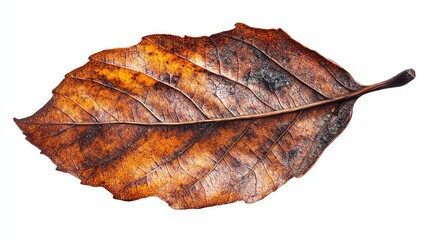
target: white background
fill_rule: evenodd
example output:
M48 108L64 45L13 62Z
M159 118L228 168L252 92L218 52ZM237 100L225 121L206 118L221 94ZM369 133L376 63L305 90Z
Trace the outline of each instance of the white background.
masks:
M231 0L203 2L177 1L90 1L6 0L2 7L1 124L1 239L261 239L429 239L429 193L428 120L429 42L428 29L429 19L424 1L356 1L352 3L344 1L244 1L240 3ZM130 46L139 42L142 36L157 33L195 36L208 35L233 28L236 21L260 28L281 28L303 44L334 60L350 72L359 83L369 84L384 80L407 68L415 68L418 77L407 86L372 93L359 99L354 108L354 115L347 129L324 153L315 166L302 179L294 179L261 201L253 204L237 203L198 210L175 211L156 197L130 202L115 201L106 190L80 185L78 180L70 175L55 171L55 165L35 147L26 141L11 118L29 116L43 106L51 97L51 90L58 85L66 73L84 64L90 54L109 48Z

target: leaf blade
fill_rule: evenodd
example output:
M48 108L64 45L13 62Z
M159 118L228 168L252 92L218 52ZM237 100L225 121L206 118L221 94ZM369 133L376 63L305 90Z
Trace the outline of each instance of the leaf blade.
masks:
M300 177L312 167L323 151L345 128L350 120L354 102L360 96L371 91L405 84L415 77L414 71L408 70L388 81L371 86L363 86L355 82L345 70L293 40L281 30L261 30L238 24L236 29L206 37L197 38L154 35L144 37L141 43L130 48L106 50L91 56L89 63L69 73L54 91L52 99L31 117L15 121L30 142L41 149L61 170L80 178L83 184L106 187L117 199L132 200L156 195L175 208L198 208L240 201L253 202L260 200L294 177Z

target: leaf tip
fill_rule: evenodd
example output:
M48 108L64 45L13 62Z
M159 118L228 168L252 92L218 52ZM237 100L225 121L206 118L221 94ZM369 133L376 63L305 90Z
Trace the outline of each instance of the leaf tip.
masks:
M21 129L22 132L23 130L22 126L23 120L24 119L19 119L15 117L14 116L13 120L17 126Z

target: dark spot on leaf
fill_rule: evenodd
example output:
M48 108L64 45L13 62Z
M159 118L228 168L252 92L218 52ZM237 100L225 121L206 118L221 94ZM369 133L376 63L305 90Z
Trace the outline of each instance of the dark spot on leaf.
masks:
M81 138L79 142L79 143L82 148L86 148L88 146L97 138L99 134L102 134L102 130L101 132L99 125L98 127L93 127L88 129Z
M318 141L323 145L327 145L329 142L330 141L329 136L321 136L320 140Z
M277 90L282 87L291 85L287 78L287 75L279 69L270 66L266 66L262 68L261 68L257 71L252 73L251 76L254 80L255 79L260 82L264 83L264 85L272 91Z
M153 86L154 90L157 91L162 89L162 85L159 83L155 83Z
M239 168L241 166L241 162L237 160L237 159L233 157L231 163L231 167L235 168Z
M177 86L179 80L181 76L182 75L172 75L170 78L170 84L174 86Z
M261 62L266 60L266 56L259 50L255 48L252 48L252 52L254 56L255 56L258 61L262 61Z
M289 158L292 158L290 159L295 158L295 156L296 156L298 151L296 149L292 149L289 153Z
M147 184L147 177L145 177L147 176L143 177L139 179L136 181L135 182L136 185L143 185Z

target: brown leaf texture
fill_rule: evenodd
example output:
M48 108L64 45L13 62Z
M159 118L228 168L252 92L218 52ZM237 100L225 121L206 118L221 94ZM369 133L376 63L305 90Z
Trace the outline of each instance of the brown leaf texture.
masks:
M90 56L88 63L66 75L64 80L53 91L53 96L46 105L30 117L15 121L30 142L36 146L56 164L58 170L69 173L81 179L82 184L105 187L116 199L133 200L156 195L176 209L199 208L235 202L241 200L250 203L260 200L284 184L293 177L300 177L312 167L324 149L345 129L351 117L353 105L358 97L371 91L404 85L414 78L415 72L411 68L386 81L369 86L360 85L342 68L292 39L281 29L264 30L237 24L235 29L205 37L180 37L169 35L152 35L144 37L140 43L128 48L106 50Z

